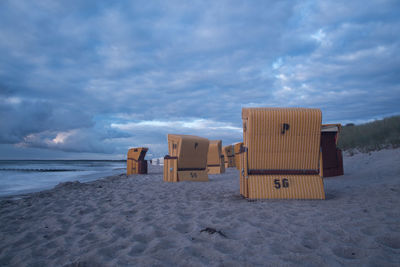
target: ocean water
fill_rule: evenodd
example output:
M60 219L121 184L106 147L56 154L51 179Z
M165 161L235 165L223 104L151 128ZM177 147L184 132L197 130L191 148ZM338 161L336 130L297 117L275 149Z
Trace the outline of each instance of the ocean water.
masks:
M53 187L62 182L73 181L87 182L92 181L112 175L121 174L126 172L126 161L85 160L0 160L0 196L6 196L24 194L53 188Z

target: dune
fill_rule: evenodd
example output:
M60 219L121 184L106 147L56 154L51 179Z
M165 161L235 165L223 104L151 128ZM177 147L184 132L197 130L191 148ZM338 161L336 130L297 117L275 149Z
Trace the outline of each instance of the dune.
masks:
M116 175L89 183L69 182L60 184L51 190L20 196L0 198L0 266L149 266L251 266L255 265L276 266L288 265L325 266L351 265L358 266L399 266L400 255L400 149L391 149L366 154L344 155L345 176L324 178L326 200L281 200L247 201L239 195L239 173L235 168L228 168L224 174L209 176L210 181L201 183L186 182L178 183L164 183L162 176L162 167L149 165L149 173L145 175Z

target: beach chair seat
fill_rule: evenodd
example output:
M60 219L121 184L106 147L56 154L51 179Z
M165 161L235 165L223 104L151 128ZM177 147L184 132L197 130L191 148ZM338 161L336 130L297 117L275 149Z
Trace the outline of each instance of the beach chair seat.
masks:
M148 148L144 147L139 147L137 148L132 148L128 150L127 157L127 175L138 174L147 174L148 172L147 164L147 160L144 159L147 151L148 151Z
M189 135L180 135L168 134L168 145L169 155L164 157L164 172L163 179L168 182L191 181L208 181L207 161L207 157L209 144L209 140L205 138Z
M322 165L322 157L320 151L321 123L322 117L320 109L292 108L242 108L243 128L243 144L240 154L240 194L245 197L251 199L325 199L325 194L320 169Z
M220 174L225 172L225 165L224 158L222 154L222 141L220 140L210 140L209 143L209 147L207 157L207 164L208 174Z

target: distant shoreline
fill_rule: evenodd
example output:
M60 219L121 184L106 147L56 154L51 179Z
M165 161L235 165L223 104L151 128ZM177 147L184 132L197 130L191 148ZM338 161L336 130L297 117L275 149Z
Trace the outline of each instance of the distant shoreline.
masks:
M124 162L127 160L125 159L113 160L109 160L85 159L0 159L0 161L89 161L106 162Z

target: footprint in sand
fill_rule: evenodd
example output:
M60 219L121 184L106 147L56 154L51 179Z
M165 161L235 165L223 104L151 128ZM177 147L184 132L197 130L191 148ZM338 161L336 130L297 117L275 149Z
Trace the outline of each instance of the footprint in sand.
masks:
M48 258L53 260L54 259L58 259L64 256L65 256L66 252L67 253L65 249L57 249L54 253L49 256L48 257Z
M102 221L104 222L100 222L98 225L105 229L110 229L114 224L114 222L108 221Z
M157 241L153 240L151 243L151 246L149 246L148 251L149 253L158 252L162 250L166 250L168 249L175 248L176 246L176 244L174 240L170 239L162 239Z
M222 219L227 219L225 218L229 216L234 212L226 210L221 210L223 211L217 211L215 215L216 215L217 218Z
M105 261L109 261L116 258L121 251L126 248L126 246L122 244L120 245L111 245L103 247L97 250L98 251L98 255Z
M304 247L308 249L312 249L313 250L318 248L319 246L318 240L314 238L310 237L306 237L302 239L301 244Z
M147 248L147 244L141 243L135 243L137 244L133 245L131 249L128 253L129 256L136 256L143 253L146 249Z
M363 251L357 248L353 247L336 247L332 249L332 252L337 256L341 258L348 259L357 259L364 258L366 255L367 254Z
M224 254L230 254L235 253L236 249L234 246L228 243L224 242L217 242L216 244L215 242L214 248L218 251Z
M190 224L184 223L182 224L177 224L174 226L174 230L181 234L186 234L186 233L190 232L191 226Z
M83 244L84 242L82 241L88 242L92 242L98 240L98 237L93 233L89 233L85 235L84 235L80 242L80 247L82 247L86 245L87 244Z
M365 227L360 229L360 231L361 233L366 235L369 236L373 236L377 233L378 229L377 228L373 226L368 226L370 227Z
M400 249L400 235L394 235L388 236L389 235L385 236L381 236L376 238L376 241L381 244L387 247L389 247L393 249Z
M116 226L112 231L113 235L118 238L120 238L122 239L127 237L131 235L132 231L130 228L120 227L122 226Z
M147 243L152 239L147 236L142 234L137 234L132 236L132 241L140 243Z
M34 232L28 232L21 238L15 242L12 246L16 248L22 246L20 245L27 246L33 242L36 241L37 235L36 236Z

